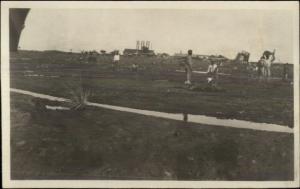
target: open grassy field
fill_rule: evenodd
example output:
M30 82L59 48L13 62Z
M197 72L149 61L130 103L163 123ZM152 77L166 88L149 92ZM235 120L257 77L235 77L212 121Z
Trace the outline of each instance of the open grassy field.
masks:
M146 58L141 57L125 59L118 69L114 70L109 60L91 64L85 64L76 62L72 63L64 63L62 59L58 59L56 63L49 63L46 55L44 60L40 58L38 60L42 63L38 63L33 60L28 60L11 64L11 87L63 97L70 98L71 96L70 91L80 88L85 88L91 91L90 101L127 107L160 111L175 113L186 113L207 115L225 118L232 118L260 122L272 123L293 126L293 86L288 82L283 82L279 80L273 80L268 83L255 80L250 80L245 76L240 78L240 74L233 74L230 76L220 76L219 86L224 90L217 92L205 91L190 91L182 84L185 79L185 74L175 71L183 68L172 59L163 61L152 57ZM206 74L194 74L193 80L196 86L205 88L206 84ZM196 62L194 66L196 70L206 70L208 65L206 62ZM140 67L137 73L130 70L132 60L139 63ZM220 68L226 71L236 66L241 67L241 73L246 73L241 65L226 65ZM160 62L153 65L152 62Z
M142 179L159 180L163 179L194 180L293 180L293 138L292 134L257 131L242 129L223 128L161 119L121 112L90 108L80 111L56 111L44 109L41 105L61 104L42 100L33 99L27 96L13 94L11 106L12 125L11 129L12 167L12 179L131 179L137 180Z
M99 109L88 107L82 110L60 111L47 110L44 106L55 103L44 100L38 100L28 96L11 94L12 123L11 127L12 167L12 179L19 179L167 179L192 180L293 180L293 135L289 134L216 127L155 118L128 113ZM257 122L272 123L293 127L293 87L290 83L275 79L268 82L259 82L254 79L247 79L245 66L229 63L221 67L221 72L231 74L227 76L220 76L219 86L222 90L213 92L206 90L206 76L202 74L193 74L193 80L196 86L202 90L191 90L182 84L186 75L175 70L183 69L176 58L134 57L123 57L117 70L112 67L110 58L102 56L95 63L83 63L78 60L79 55L34 52L22 52L11 55L11 87L61 97L72 98L70 92L81 87L92 92L88 100L92 102L142 109L174 113L184 113L214 116L221 118L239 119ZM194 69L206 72L208 62L195 60ZM276 65L273 69L276 77L280 77L280 66ZM140 66L137 72L131 71L131 65L135 62Z

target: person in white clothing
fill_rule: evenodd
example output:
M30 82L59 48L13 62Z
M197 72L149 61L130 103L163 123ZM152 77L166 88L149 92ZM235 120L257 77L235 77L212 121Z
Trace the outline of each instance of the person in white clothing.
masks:
M113 66L115 70L117 67L118 67L120 59L120 56L118 51L115 51L115 53L113 59Z
M120 60L120 56L118 51L116 51L114 56L113 59L114 63L118 63Z
M218 65L213 61L211 61L211 63L208 68L207 72L208 76L208 83L211 84L215 84L217 83L218 75Z

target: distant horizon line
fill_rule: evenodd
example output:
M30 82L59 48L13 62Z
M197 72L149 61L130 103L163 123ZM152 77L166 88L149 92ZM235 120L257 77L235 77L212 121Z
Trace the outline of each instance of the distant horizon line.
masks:
M83 51L69 51L53 49L49 50L38 50L30 49L32 50L26 49L19 49L16 51L29 51L44 52L51 51L65 53L77 53L79 54ZM229 58L221 54L196 54L194 55L207 56L218 56L220 55L228 59L229 60L234 60L234 58ZM285 61L281 61L279 62L274 62L274 64L278 63L279 64L284 64L288 63L289 64L294 64L291 62ZM101 50L97 51L98 50L86 50L83 52L91 52L95 51L101 55ZM179 53L173 53L172 55L169 53L165 53L168 54L170 56L174 56L176 54L181 54ZM109 54L113 52L115 50L108 52L106 50L106 54ZM158 53L155 54L162 54L166 52ZM250 62L258 62L256 61L247 61ZM186 53L182 53L182 55L188 54ZM122 55L124 54L119 54Z

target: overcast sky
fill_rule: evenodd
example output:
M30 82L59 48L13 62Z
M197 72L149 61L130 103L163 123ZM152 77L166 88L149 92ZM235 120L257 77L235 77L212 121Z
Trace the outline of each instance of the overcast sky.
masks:
M221 54L233 59L237 52L243 50L249 51L251 60L256 61L261 55L264 50L271 50L276 49L276 55L277 61L287 62L291 62L293 58L293 38L293 16L291 12L287 10L173 10L140 10L134 9L130 10L102 9L95 10L81 9L65 10L67 9L31 9L25 23L25 27L22 34L19 46L23 49L32 50L60 50L69 51L71 48L73 51L90 50L105 50L109 51L117 49L123 51L124 48L135 48L137 40L146 40L151 41L153 49L157 52L166 52L171 54L182 51L185 52L189 49L193 50L195 54Z

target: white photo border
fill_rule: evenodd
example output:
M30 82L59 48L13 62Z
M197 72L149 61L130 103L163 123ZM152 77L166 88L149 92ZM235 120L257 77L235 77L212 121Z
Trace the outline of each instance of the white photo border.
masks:
M1 3L1 74L2 134L2 181L4 188L39 188L43 187L52 188L204 188L267 188L282 188L299 187L299 7L299 2L295 1L284 2L282 1L256 1L252 2L248 1L238 2L231 1L227 2L218 1L182 2L175 1L153 2L146 1L142 2L133 1L123 2L115 2L111 1L107 2L83 1L56 1L51 2L41 1L9 1ZM9 18L9 8L34 8L57 9L141 9L183 9L211 9L215 10L234 9L254 9L289 10L294 13L293 22L294 27L293 36L294 41L293 48L294 55L293 59L294 65L294 181L140 181L102 180L10 180L10 108L9 75Z

